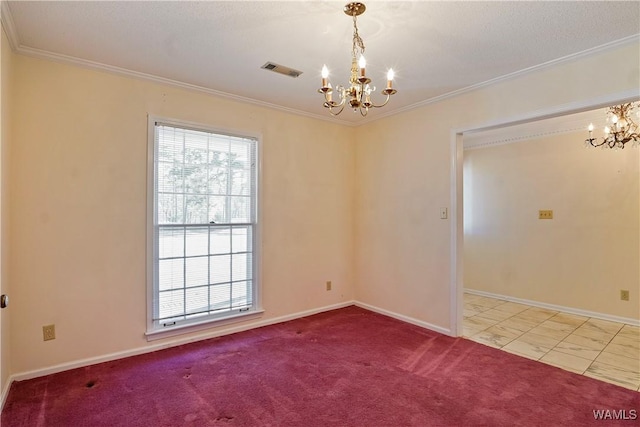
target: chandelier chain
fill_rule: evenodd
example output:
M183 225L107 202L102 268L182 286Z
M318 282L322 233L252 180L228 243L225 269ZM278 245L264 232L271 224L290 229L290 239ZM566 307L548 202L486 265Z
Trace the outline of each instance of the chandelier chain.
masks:
M365 51L364 43L362 39L359 35L357 25L357 16L354 12L353 17L354 30L353 37L352 52L353 58L356 58L358 52L357 48L359 48L362 55Z

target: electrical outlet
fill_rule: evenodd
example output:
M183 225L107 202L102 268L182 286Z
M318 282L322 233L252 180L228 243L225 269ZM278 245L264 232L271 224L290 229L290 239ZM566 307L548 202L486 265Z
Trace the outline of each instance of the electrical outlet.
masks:
M44 341L53 340L55 339L55 325L51 324L53 325L49 325L43 326L43 339Z
M329 291L332 289L332 283L331 281L327 281L326 284L326 290Z
M629 301L629 290L620 290L620 299L624 301Z
M553 210L539 210L539 219L553 219Z

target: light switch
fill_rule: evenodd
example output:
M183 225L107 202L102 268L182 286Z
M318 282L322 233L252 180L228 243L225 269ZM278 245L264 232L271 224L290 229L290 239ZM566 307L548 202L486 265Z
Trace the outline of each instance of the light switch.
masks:
M448 209L446 207L442 207L441 209L440 207L440 219L447 219L448 217Z

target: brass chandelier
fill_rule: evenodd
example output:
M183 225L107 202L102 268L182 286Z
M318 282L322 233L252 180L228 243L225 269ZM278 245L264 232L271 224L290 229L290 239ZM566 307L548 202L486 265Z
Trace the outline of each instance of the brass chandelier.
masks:
M593 136L594 125L590 124L588 128L589 134L589 138L585 139L585 144L595 147L599 147L615 149L623 149L628 142L633 141L636 146L640 139L638 132L638 125L634 122L633 117L634 112L640 116L640 103L626 103L619 105L609 107L607 111L607 122L611 124L604 127L604 135L600 141Z
M362 14L367 9L363 3L353 2L344 6L343 12L352 17L354 30L353 34L350 84L349 88L339 85L335 89L338 95L338 101L333 101L333 89L328 79L329 73L325 64L322 69L322 86L317 92L324 94L325 100L323 106L328 109L331 114L335 116L339 115L347 104L355 112L359 111L362 116L366 116L370 107L379 108L387 104L391 95L397 92L392 86L394 75L393 69L389 69L387 73L387 86L381 93L387 97L382 104L376 105L371 101L371 93L375 91L375 87L370 86L371 80L366 75L366 61L364 57L365 45L358 32L357 23L357 16ZM359 59L355 59L359 54Z

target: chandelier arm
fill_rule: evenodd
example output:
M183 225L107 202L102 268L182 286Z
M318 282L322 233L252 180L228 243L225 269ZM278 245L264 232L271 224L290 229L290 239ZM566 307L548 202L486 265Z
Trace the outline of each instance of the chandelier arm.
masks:
M385 100L382 104L376 105L372 103L371 106L372 107L379 108L383 107L389 102L390 96L388 93Z
M325 102L324 106L327 108L332 108L343 107L345 103L344 102L340 103L337 103L333 101L329 102Z
M606 144L611 148L611 144L609 140L603 138L603 140L599 143L597 142L597 138L589 138L584 141L587 143L588 143L595 148L600 147Z
M338 116L344 109L345 104L343 101L341 104L336 105L336 107L339 105L341 106L340 110L338 112L334 113L333 110L334 107L332 106L328 107L329 109L330 114L333 116Z
M639 138L640 140L640 135L636 134L637 133L633 133L628 135L627 136L627 137L623 139L623 141L624 143L632 141L638 141Z
M328 96L325 93L325 103L327 107L333 107L344 106L346 101L347 100L343 97L339 103L332 100L329 100Z
M590 141L591 145L596 148L601 146L605 144L606 142L606 140L604 140L600 143L594 142L595 140L594 138L594 141Z

